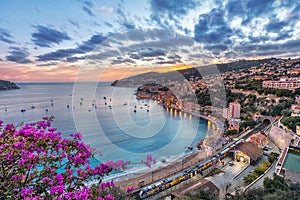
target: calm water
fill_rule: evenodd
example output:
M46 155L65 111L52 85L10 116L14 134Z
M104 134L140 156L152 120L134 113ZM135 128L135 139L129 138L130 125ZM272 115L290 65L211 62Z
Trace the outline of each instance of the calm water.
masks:
M53 124L58 130L62 132L64 137L68 137L69 133L81 132L85 142L96 148L102 152L102 156L96 158L99 160L93 160L93 164L107 160L117 160L119 159L128 160L136 164L131 165L130 171L141 169L145 167L137 162L144 159L149 153L158 161L157 165L161 165L163 159L169 162L191 152L186 150L186 147L193 146L195 151L195 145L209 133L211 128L206 120L201 119L179 112L169 111L164 109L154 101L150 100L136 100L133 88L117 88L111 87L106 83L101 83L95 88L93 83L83 83L77 86L77 90L73 88L73 83L17 83L21 88L20 90L0 91L0 119L7 123L32 122L40 119L45 116L54 116L55 120ZM26 109L26 112L20 112L21 109Z

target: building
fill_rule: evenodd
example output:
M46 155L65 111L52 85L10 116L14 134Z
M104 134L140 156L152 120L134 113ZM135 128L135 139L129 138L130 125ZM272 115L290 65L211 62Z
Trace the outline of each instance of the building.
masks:
M300 126L298 125L296 125L296 134L300 136Z
M229 129L234 129L239 130L240 118L240 113L241 105L236 101L230 103L228 108L224 108L223 112L223 116L228 120L229 124Z
M289 70L288 69L287 74L294 75L299 75L300 73L300 68L294 68L296 69Z
M291 107L291 112L292 110L291 115L292 116L300 116L300 104L293 104Z
M263 150L254 144L250 142L241 142L234 147L234 159L238 161L239 162L244 162L250 164L258 160L263 154Z
M286 147L290 146L291 142L291 141L296 139L295 134L291 133L290 132L275 126L272 126L270 131L269 133L269 137L275 145L281 149L285 149Z
M298 88L300 88L300 78L282 78L278 81L263 81L263 85L262 83L263 88L268 88L281 89L294 90Z
M264 134L258 133L256 134L254 134L250 136L249 141L250 142L254 144L260 148L262 148L269 143L268 139Z
M229 105L229 118L232 119L239 119L240 117L240 112L241 106L236 100L235 102L231 102Z
M209 193L210 194L216 196L218 196L220 189L212 182L206 179L202 178L201 179L188 184L185 186L179 189L178 189L171 194L171 199L178 197L176 198L178 198L188 193L193 194L194 194L202 190Z
M296 96L295 99L296 104L300 104L300 96Z
M295 183L300 183L300 148L292 147L288 147L284 149L280 156L278 161L276 165L276 174L281 176L285 178L285 180L289 180Z

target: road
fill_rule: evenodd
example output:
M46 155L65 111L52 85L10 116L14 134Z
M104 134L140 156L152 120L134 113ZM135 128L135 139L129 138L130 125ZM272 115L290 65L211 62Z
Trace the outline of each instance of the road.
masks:
M228 182L228 180L232 181L233 177L242 169L242 166L238 166L238 163L235 163L235 165L233 165L237 167L237 169L236 171L232 171L232 166L230 170L228 170L232 172L228 174L226 173L222 175L222 177L217 178L218 180L212 182L218 182L221 184L215 184L218 185L220 187L224 188ZM246 132L239 137L239 139L245 139L249 137L251 135L265 129L270 123L268 122L264 122L264 123L256 127L252 130L250 130ZM236 142L238 141L234 141L226 145L217 151L214 152L214 155L216 155L220 153L222 151ZM242 182L242 178L241 180L233 181L235 182L234 184L235 188L242 185L242 184L239 183ZM134 193L135 198L138 195L139 191L140 190L136 190ZM234 188L232 184L231 190L232 189ZM221 180L226 180L226 182L225 182ZM179 171L178 173L180 173ZM238 177L240 177L239 175ZM233 173L234 172L236 173ZM157 183L157 180L156 181Z

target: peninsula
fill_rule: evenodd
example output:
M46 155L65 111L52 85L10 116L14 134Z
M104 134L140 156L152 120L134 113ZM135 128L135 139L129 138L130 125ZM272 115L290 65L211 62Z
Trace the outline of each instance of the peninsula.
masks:
M0 91L4 90L19 89L21 89L13 82L4 80L0 80Z

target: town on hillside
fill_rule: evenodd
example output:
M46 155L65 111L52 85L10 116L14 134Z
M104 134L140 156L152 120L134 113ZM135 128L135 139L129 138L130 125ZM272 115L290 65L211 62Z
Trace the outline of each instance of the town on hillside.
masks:
M204 76L195 68L188 69L177 72L161 73L150 73L115 81L114 86L134 86L139 83L136 92L137 99L152 99L170 111L192 113L206 118L213 121L220 120L224 122L224 127L219 127L218 131L222 132L223 138L209 147L206 141L201 141L197 148L214 149L210 156L200 171L201 175L197 182L190 180L183 185L179 182L176 188L176 192L161 191L157 190L153 194L149 189L149 196L162 197L169 195L178 199L186 195L193 199L199 193L195 192L206 188L209 194L213 194L210 198L221 198L233 199L238 196L237 192L244 192L257 187L262 187L264 178L272 178L274 173L279 177L297 183L300 179L300 165L296 163L300 158L300 59L277 59L274 58L256 61L242 61L223 65L220 74L212 74L208 73ZM194 167L188 168L193 173L199 172L199 165L197 171ZM224 92L224 98L220 95L214 95ZM178 79L179 75L184 78Z

